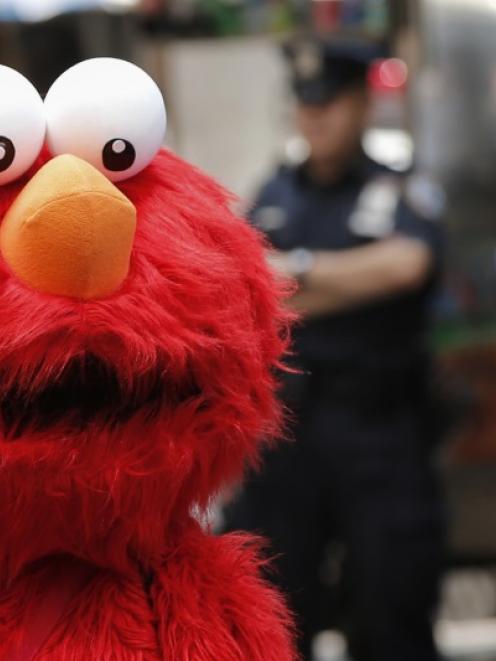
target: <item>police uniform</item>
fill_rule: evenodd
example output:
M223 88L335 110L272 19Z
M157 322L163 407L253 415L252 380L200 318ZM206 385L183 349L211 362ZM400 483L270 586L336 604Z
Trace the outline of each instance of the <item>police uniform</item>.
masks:
M344 550L346 619L343 623L354 661L433 661L437 658L432 638L431 624L442 560L443 536L442 505L431 457L437 434L429 392L430 357L426 344L430 301L437 276L435 271L422 288L342 312L307 320L295 330L295 355L300 374L288 376L286 401L295 414L291 443L267 455L263 473L252 477L239 498L227 511L228 528L259 531L271 541L271 550L277 555L282 585L289 593L299 619L304 653L308 656L312 634L331 625L321 604L322 568L326 548L331 540L341 540ZM332 185L318 185L308 177L305 167L282 167L262 189L252 212L252 222L265 232L273 246L281 251L322 250L338 251L371 244L394 234L414 238L428 246L439 264L442 244L441 222L442 194L426 180L414 175L404 180L360 153L345 174Z

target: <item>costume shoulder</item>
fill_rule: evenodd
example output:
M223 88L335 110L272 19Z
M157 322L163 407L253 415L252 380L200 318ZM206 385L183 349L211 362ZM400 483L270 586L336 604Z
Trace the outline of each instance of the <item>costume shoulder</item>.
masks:
M205 661L297 661L293 645L292 621L283 599L260 575L265 562L261 559L259 542L245 535L210 536L196 527L185 536L182 543L165 562L156 579L152 595L159 623L159 633L165 659Z

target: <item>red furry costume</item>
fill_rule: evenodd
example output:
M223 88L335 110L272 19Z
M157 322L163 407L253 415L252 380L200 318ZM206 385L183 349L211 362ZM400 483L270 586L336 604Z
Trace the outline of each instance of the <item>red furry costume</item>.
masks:
M279 293L266 267L260 237L229 210L229 196L211 180L167 151L161 151L145 170L117 187L137 208L137 222L129 273L121 287L109 297L85 300L42 293L22 282L4 260L0 260L0 424L0 659L8 661L54 584L71 556L89 564L92 572L36 655L36 661L288 661L294 659L290 619L280 596L261 579L257 543L243 536L214 536L204 531L191 514L192 508L206 508L214 493L241 473L245 461L256 461L259 438L271 436L279 422L273 373L286 344ZM22 190L52 157L46 151L23 178L0 188L0 220L4 217Z

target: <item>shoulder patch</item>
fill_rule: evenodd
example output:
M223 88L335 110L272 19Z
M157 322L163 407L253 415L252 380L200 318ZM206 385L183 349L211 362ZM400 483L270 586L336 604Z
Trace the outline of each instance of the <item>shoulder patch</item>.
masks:
M434 221L442 218L446 208L446 196L442 187L427 176L420 174L415 174L408 177L405 184L405 200L412 210L425 219Z

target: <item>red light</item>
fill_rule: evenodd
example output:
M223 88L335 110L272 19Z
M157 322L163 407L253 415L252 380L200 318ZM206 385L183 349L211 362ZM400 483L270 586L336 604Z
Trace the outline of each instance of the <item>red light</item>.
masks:
M408 79L408 68L406 64L402 59L395 58L379 60L371 67L370 78L371 86L375 89L387 91L400 90L404 88Z

